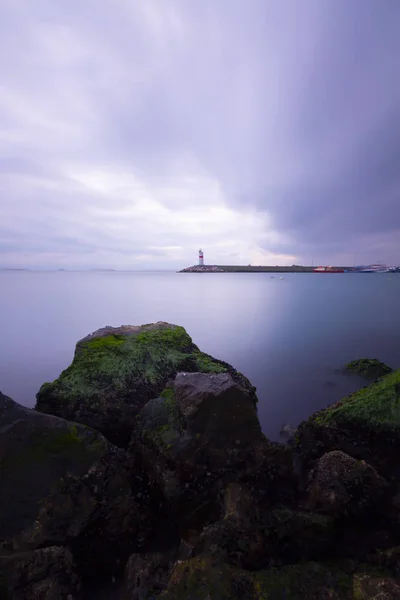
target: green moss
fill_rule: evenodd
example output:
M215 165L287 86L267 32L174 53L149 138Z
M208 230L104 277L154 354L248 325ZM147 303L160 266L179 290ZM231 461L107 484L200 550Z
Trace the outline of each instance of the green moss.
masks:
M85 423L104 432L113 441L111 434L122 428L127 430L127 439L136 414L148 400L158 397L165 385L180 371L214 373L228 372L229 367L200 352L182 326L150 326L127 334L109 335L78 343L73 361L53 383L44 383L37 395L37 410ZM160 394L165 398L172 413L174 413L174 401L168 388Z
M110 335L108 336L100 337L84 342L83 347L90 350L99 350L104 349L106 350L112 348L117 347L124 343L126 337L122 335Z
M228 369L224 365L217 362L210 356L204 353L198 352L194 356L196 363L197 369L199 372L210 373L222 373L227 372Z
M349 424L360 425L367 424L377 427L391 430L400 428L400 370L392 372L374 383L345 398L331 407L319 413L314 419L315 423L319 425L334 425Z
M335 600L352 598L352 576L340 571L335 571L317 563L303 563L276 569L258 572L254 576L254 586L257 600L273 600L277 599L294 600L299 600L319 598L331 598Z
M365 377L380 377L390 373L393 370L385 364L380 361L376 359L372 359L362 358L350 362L346 365L346 369L353 372L357 373Z
M77 426L74 424L70 424L65 428L60 428L34 433L30 436L27 447L26 454L29 461L39 462L46 461L52 457L58 460L68 459L75 460L87 459L92 462L96 456L101 454L105 449L105 441L97 434L89 430L89 434L81 436ZM23 461L23 455L18 458ZM13 458L16 460L17 456Z

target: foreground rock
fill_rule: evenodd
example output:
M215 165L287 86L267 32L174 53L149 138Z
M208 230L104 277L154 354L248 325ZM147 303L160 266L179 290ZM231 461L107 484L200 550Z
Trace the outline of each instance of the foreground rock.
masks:
M357 460L340 451L333 451L321 456L310 476L309 487L309 503L313 510L339 518L364 519L369 517L374 518L380 513L385 512L388 495L388 485L385 479L378 474L374 468L362 461Z
M257 502L268 506L275 501L292 500L294 483L291 453L287 448L269 443L262 434L251 393L235 381L230 374L179 373L157 398L147 403L138 416L132 439L132 448L138 450L147 469L158 483L170 505L188 541L192 541L189 530L198 531L208 522L217 520L221 514L221 499L226 485L233 481L245 483L253 494L253 510Z
M151 499L149 488L144 478L137 478L125 452L110 445L102 435L82 425L30 410L19 405L0 393L0 438L1 460L0 501L0 548L17 553L55 545L68 545L72 550L80 573L87 578L94 573L113 573L120 560L125 560L127 555L136 548L140 548L153 533L154 519L150 511Z
M316 413L299 426L296 436L296 447L306 466L330 450L341 450L352 457L364 460L377 469L378 473L388 479L400 480L400 462L398 458L400 454L400 369L383 377L374 383L343 399L328 408Z
M73 600L79 596L81 589L81 585L75 569L73 558L71 552L64 548L56 547L50 547L29 552L11 555L0 555L0 599L5 600Z
M320 412L301 425L295 435L292 448L270 443L262 434L257 415L255 390L247 380L230 366L201 353L182 328L163 323L139 327L105 328L78 343L73 364L52 384L45 384L38 395L38 411L30 411L0 394L0 598L10 600L82 600L104 594L103 582L116 590L121 583L127 600L298 600L400 600L399 576L400 572L400 372L389 373L370 386ZM130 444L127 451L113 445L88 422L122 446ZM72 416L82 425L43 412ZM87 597L88 585L95 580L100 585Z
M248 380L227 364L201 352L186 332L184 328L166 323L160 322L154 324L139 326L106 327L95 332L77 343L73 362L53 383L45 383L37 395L36 410L83 423L100 431L115 444L123 447L128 444L136 415L147 401L158 396L170 379L179 371L213 373L230 372L235 380L247 389L255 401L255 391Z

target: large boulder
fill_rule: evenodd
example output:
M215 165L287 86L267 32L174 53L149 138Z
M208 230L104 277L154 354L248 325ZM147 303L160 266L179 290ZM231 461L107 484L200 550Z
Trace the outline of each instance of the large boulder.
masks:
M60 547L49 547L29 552L10 555L0 555L0 600L76 600L80 595L81 585L76 572L72 554L68 549Z
M400 481L400 462L398 458L400 450L400 369L387 375L327 408L316 413L300 425L295 437L295 446L305 466L309 465L324 454L333 450L340 450L353 457L365 461L370 464L387 479Z
M248 513L246 518L239 519L233 515L227 515L222 519L205 527L194 550L194 555L202 555L209 556L219 561L241 568L252 570L265 568L271 565L285 564L290 562L319 559L337 554L335 546L335 533L333 520L328 517L303 511L296 511L285 508L279 508L266 511L262 518L256 516L253 510Z
M385 479L378 474L375 469L363 461L357 460L340 451L331 451L320 458L311 474L308 489L310 507L314 510L334 517L338 519L348 518L360 520L366 518L369 514L373 519L378 514L385 510L388 492L388 485Z
M270 444L262 434L252 395L229 374L178 373L158 397L148 402L138 416L132 439L132 447L138 449L148 469L162 489L178 520L185 529L200 530L206 523L220 518L221 505L219 496L229 482L242 480L257 489L257 498L262 497L266 503L275 495L281 499L292 491L293 477L291 456L287 449Z
M85 426L56 417L42 414L19 405L0 393L0 449L1 453L0 506L0 546L12 552L21 552L49 546L67 545L71 547L80 572L87 577L93 572L110 573L135 549L140 549L153 533L154 521L150 504L158 500L151 497L149 483L135 468L125 451L113 446L99 433Z
M122 447L128 444L136 414L149 400L158 396L168 381L179 371L214 373L230 372L234 379L248 390L255 403L255 390L248 380L229 365L201 352L192 340L183 327L161 322L153 324L138 326L104 327L77 342L73 363L52 383L44 383L37 395L36 410L83 423L102 432L110 441Z

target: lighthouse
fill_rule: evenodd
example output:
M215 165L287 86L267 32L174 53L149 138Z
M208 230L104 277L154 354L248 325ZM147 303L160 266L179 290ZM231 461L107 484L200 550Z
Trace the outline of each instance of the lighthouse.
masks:
M201 248L199 251L199 266L203 266L204 264L204 258L203 251Z

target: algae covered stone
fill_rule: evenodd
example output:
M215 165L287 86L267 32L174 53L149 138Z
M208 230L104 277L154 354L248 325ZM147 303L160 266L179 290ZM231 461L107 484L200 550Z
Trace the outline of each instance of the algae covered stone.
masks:
M296 446L306 463L317 458L332 450L341 450L352 457L364 460L377 469L380 474L387 478L400 479L400 463L398 459L400 448L400 369L382 377L375 382L313 415L299 426L295 440Z
M81 572L88 573L92 570L112 570L116 561L132 552L139 539L152 531L153 520L149 514L149 491L145 479L133 477L132 461L123 450L112 446L101 434L85 426L25 408L0 393L0 547L16 553L49 546L67 544L72 550Z
M37 395L37 410L86 424L100 431L113 442L123 447L128 444L135 417L147 401L158 396L168 382L178 371L216 373L230 372L235 379L249 390L255 399L254 389L248 380L227 364L201 352L183 327L161 322L139 326L106 327L95 332L77 343L73 363L52 383L44 383Z
M393 370L384 363L376 359L362 358L349 362L346 366L346 370L350 372L356 373L366 378L371 378L375 379L388 374Z
M181 524L197 520L196 529L208 519L215 520L219 518L220 508L219 492L230 482L245 479L252 483L258 497L264 493L263 500L266 505L273 494L281 495L282 483L289 486L293 468L291 458L285 449L276 448L263 436L251 393L235 381L230 374L178 373L158 397L148 402L138 415L132 437L132 448L140 453L143 463L159 485ZM199 522L196 516L200 511L203 515Z

